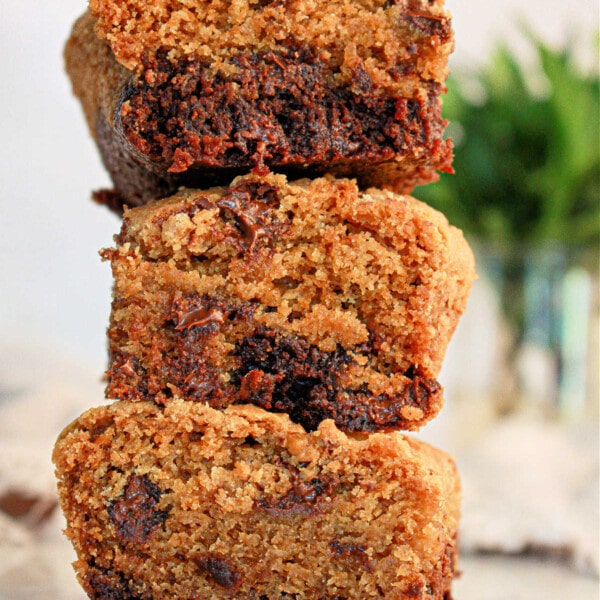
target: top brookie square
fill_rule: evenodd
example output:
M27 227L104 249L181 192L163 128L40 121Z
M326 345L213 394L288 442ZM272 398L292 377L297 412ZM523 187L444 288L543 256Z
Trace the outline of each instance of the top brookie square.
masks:
M230 181L234 175L265 167L293 176L314 176L328 172L338 176L355 177L361 187L377 186L408 194L414 186L436 180L438 171L451 171L451 141L442 139L446 123L441 116L440 95L444 92L448 57L454 46L449 14L440 0L243 0L238 2L186 0L141 1L90 0L90 10L76 24L66 50L67 69L117 193L98 196L117 210L171 194L180 186L205 187Z

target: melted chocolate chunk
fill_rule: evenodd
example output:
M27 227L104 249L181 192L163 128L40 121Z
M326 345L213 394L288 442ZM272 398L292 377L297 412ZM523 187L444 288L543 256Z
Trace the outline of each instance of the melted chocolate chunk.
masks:
M175 326L175 330L179 330L188 329L192 327L201 327L213 323L217 325L223 324L225 320L225 314L217 308L202 308L202 307L184 314L180 312L177 316L177 323Z
M314 430L323 419L332 418L340 429L347 431L376 431L402 428L407 423L400 410L406 406L416 407L428 413L430 397L441 389L436 380L423 377L415 370L408 373L406 386L397 395L383 395L375 396L366 388L359 390L346 390L337 381L348 364L353 360L351 354L338 347L334 352L323 352L299 338L276 336L274 332L265 331L248 337L239 344L236 351L242 361L238 374L240 385L239 400L253 403L266 409L289 414L292 420L302 425L308 430Z
M144 544L154 531L163 524L167 517L168 511L156 509L161 495L161 490L145 476L140 476L131 474L121 497L112 502L107 508L116 530L116 535L121 542L128 542L138 544Z
M281 460L280 463L284 465L290 474L292 486L288 492L282 496L258 499L255 504L256 507L276 516L283 516L293 514L303 514L308 516L320 510L325 499L334 495L339 482L335 481L331 476L322 479L314 478L307 480L302 477L300 470L292 465Z
M365 547L353 544L342 543L335 539L330 543L330 547L334 556L338 557L343 556L350 556L356 554L364 554L366 551Z
M280 234L285 229L285 225L274 220L270 210L278 207L280 202L277 190L271 186L260 182L243 182L228 189L226 194L213 203L205 197L201 199L203 209L219 207L221 216L224 220L229 213L233 216L236 226L246 244L248 250L253 250L258 239L263 237L272 239L275 234Z
M189 434L189 441L193 443L198 442L202 440L204 436L204 432L202 431L191 431Z
M172 311L173 316L168 320L174 324L174 331L188 331L194 328L199 328L201 335L207 336L216 334L225 322L229 312L226 304L208 295L204 295L200 297L196 296L177 297L173 300Z
M309 481L297 481L289 492L280 498L264 499L257 503L258 507L274 515L284 515L296 513L306 513L311 514L315 512L319 505L319 501L325 493L325 489L330 489L331 485L315 478Z
M94 427L90 432L90 437L91 441L94 441L103 434L114 425L114 420L110 417L106 417L102 419L95 422Z
M216 584L227 589L233 589L239 586L242 581L242 577L240 573L234 569L230 561L222 557L208 556L196 556L193 560L200 570L207 572Z
M300 283L298 280L293 278L289 276L284 277L280 278L273 281L274 285L280 289L289 290L296 289Z
M424 589L424 583L417 579L413 582L410 582L403 592L403 597L408 599L412 598L416 598L420 599L424 597L423 595Z
M146 595L140 595L133 590L128 579L124 574L113 571L114 570L100 568L90 564L90 569L87 574L86 579L85 586L89 596L95 600L151 600L151 597Z
M333 558L339 558L352 559L360 564L361 567L370 572L372 571L372 565L366 553L366 547L359 545L339 542L339 540L335 539L330 543L330 547Z

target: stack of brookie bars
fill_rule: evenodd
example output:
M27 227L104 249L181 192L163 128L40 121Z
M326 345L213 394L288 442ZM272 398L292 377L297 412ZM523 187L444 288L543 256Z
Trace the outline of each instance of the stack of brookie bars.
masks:
M87 411L61 433L54 455L67 534L77 551L77 576L90 598L102 600L217 599L277 600L449 599L456 566L460 492L456 467L448 455L398 431L416 430L439 413L444 396L437 377L449 339L464 308L474 275L473 256L462 235L440 213L405 194L451 167L451 144L444 139L440 100L453 41L449 16L439 0L90 0L90 10L76 24L66 50L67 67L115 189L96 193L96 199L123 213L123 228L103 257L112 263L115 282L110 327L107 397L116 402Z

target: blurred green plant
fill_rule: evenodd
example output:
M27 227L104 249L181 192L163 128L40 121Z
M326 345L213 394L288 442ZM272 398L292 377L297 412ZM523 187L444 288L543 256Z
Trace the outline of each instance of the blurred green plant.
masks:
M598 73L586 74L576 67L573 44L554 50L525 29L525 34L534 49L538 64L537 70L526 69L514 52L503 43L496 48L489 63L476 73L459 72L449 78L447 95L444 100L444 114L451 124L447 133L455 139L455 175L442 175L440 181L417 189L415 195L444 212L451 222L482 242L504 246L554 241L589 247L600 242L600 172L599 109L600 87Z

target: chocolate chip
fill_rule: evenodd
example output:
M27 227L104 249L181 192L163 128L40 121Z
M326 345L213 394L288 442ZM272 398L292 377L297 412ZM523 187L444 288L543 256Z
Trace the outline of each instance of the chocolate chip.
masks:
M95 441L98 437L104 433L113 426L114 422L111 416L107 416L102 419L94 423L94 426L90 432L90 440Z
M294 278L289 276L286 276L281 278L273 280L273 284L280 289L289 290L297 288L300 282Z
M86 590L91 598L95 600L152 600L148 595L142 596L135 592L132 588L128 577L121 573L108 569L99 568L90 563L90 568L86 576Z
M327 476L322 478L314 477L309 480L303 478L301 470L279 458L279 463L288 470L291 483L289 491L281 496L261 498L255 502L255 507L276 516L283 516L293 514L302 514L309 516L321 510L324 505L325 499L333 496L339 483L333 476Z
M222 324L225 320L225 315L219 310L215 308L199 308L197 309L185 314L181 313L177 315L177 323L174 330L188 329L192 327L202 327L211 323Z
M367 554L365 546L348 543L343 543L336 539L331 541L330 546L333 558L340 558L351 559L360 564L362 568L370 572L372 571L372 566Z
M197 442L202 440L204 436L204 432L200 431L193 431L189 433L189 441L192 442Z
M197 565L200 570L207 572L214 582L227 589L232 589L238 587L242 580L241 574L234 568L229 560L221 557L213 556L204 556L198 555L193 558L193 562Z
M250 447L254 447L260 445L260 441L259 443L253 436L249 435L244 440L243 444L246 446Z
M163 524L167 517L168 511L156 509L162 494L161 490L144 475L140 476L131 474L121 496L109 504L108 511L116 530L116 535L119 541L137 544L145 543L155 530Z
M196 296L192 297L176 297L173 302L172 313L175 316L170 319L174 322L174 329L177 331L188 330L192 328L203 328L206 335L216 333L221 325L224 323L228 315L228 311L225 304L215 299L205 295L201 297Z

